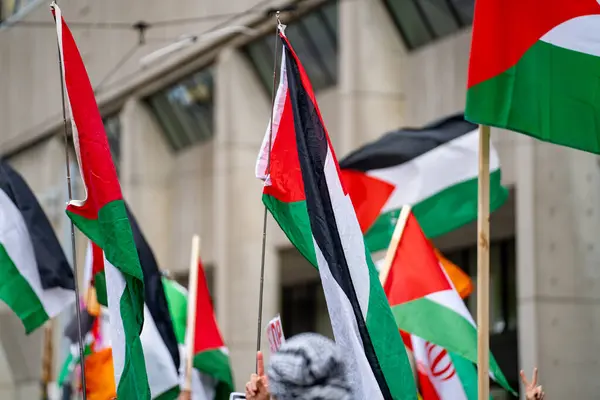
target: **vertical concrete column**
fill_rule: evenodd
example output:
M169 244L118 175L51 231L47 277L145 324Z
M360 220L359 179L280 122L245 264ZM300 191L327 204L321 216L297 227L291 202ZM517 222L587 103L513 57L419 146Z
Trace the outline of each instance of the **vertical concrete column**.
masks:
M575 395L581 398L594 398L600 389L597 378L600 374L600 313L598 294L600 290L600 246L597 241L600 234L600 167L597 156L521 137L517 143L517 216L519 334L520 365L529 372L533 366L538 366L545 390L549 397L564 398Z
M217 297L216 305L219 322L231 355L237 385L241 390L255 367L255 360L263 217L262 183L255 178L255 163L270 115L270 101L249 63L241 53L228 49L221 53L216 66L216 129L214 157L214 203L215 221L214 232ZM270 240L267 245L264 290L263 326L278 310L280 288L275 247ZM263 348L268 343L263 333Z
M340 114L341 135L337 150L340 157L364 143L377 138L385 132L403 126L404 99L401 74L405 52L399 34L382 2L376 1L346 1L339 4L339 89L341 101Z
M133 98L127 101L119 116L121 124L121 156L120 181L125 198L135 215L145 236L150 244L160 266L170 268L172 256L168 238L172 216L170 204L171 191L170 180L172 172L173 156L159 126L142 100Z

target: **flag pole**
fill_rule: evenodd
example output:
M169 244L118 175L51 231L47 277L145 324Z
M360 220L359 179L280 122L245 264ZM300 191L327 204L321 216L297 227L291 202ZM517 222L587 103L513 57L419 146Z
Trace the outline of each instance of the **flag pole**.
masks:
M195 234L192 239L190 266L188 282L188 298L187 321L186 344L186 352L185 379L183 389L184 398L191 398L192 388L193 358L195 335L196 313L197 292L199 268L200 250L200 237Z
M263 219L262 240L260 275L258 314L257 325L257 354L261 349L262 318L264 287L264 280L266 253L267 221L268 223L268 210L266 204L264 207ZM276 74L277 70L277 51L278 33L283 26L280 20L280 13L278 10L275 15L276 21L277 22L276 26L274 42L274 61L273 82L271 108L271 114L269 130L268 157L266 171L266 175L269 176L270 172L271 153L273 132L274 112L274 106L277 87L277 78ZM256 372L258 372L258 359L255 364L256 368Z
M71 245L75 292L76 314L78 328L77 333L81 368L83 400L87 400L86 388L85 365L85 359L83 339L81 324L81 309L76 248L75 230L73 221L69 218L70 222ZM67 186L69 203L73 200L72 180L71 179L68 132L66 105L63 57L60 38L57 37L58 59L59 71L61 90L61 99L63 123L63 129L65 156ZM62 15L59 21L55 14L54 18L57 25L62 23ZM53 10L58 5L56 0L50 6Z
M411 211L411 205L404 205L402 208L398 219L389 245L386 254L385 260L383 265L379 273L379 276L381 284L384 285L387 278L390 270L401 239L409 216Z
M489 256L489 229L490 183L489 164L490 142L490 126L480 125L479 130L479 155L478 200L478 257L477 280L477 315L478 337L478 399L489 399L489 291L490 279Z
M49 321L44 328L44 345L42 363L42 400L48 400L49 398L48 388L50 383L52 380L53 351L53 339L54 325L53 321Z

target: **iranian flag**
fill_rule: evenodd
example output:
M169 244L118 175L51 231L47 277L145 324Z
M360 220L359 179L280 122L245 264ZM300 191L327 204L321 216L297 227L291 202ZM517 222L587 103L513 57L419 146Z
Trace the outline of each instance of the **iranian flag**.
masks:
M214 313L208 287L201 262L199 266L196 305L196 317L194 347L194 358L193 362L194 372L192 386L192 400L228 400L230 393L234 390L233 379L228 353L218 327ZM174 281L163 277L165 290L175 330L182 354L185 352L185 348L188 302L188 290ZM185 371L185 360L182 356L182 371Z
M468 81L466 116L470 121L512 130L526 134L541 140L590 152L600 154L600 126L598 119L600 104L597 100L598 84L600 77L600 6L596 0L527 0L488 0L476 2Z
M126 209L101 118L86 70L72 35L62 16L60 8L54 3L52 7L55 19L66 101L72 126L73 140L86 195L85 200L72 200L67 207L67 213L73 222L85 235L102 249L108 262L105 267L107 301L110 317L115 379L118 397L124 399L151 399L140 336L144 322L144 281Z
M436 358L445 355L436 346L466 359L473 363L477 363L477 327L466 306L442 267L431 245L424 235L412 211L408 217L404 230L389 270L383 276L385 280L384 287L398 327L424 341L418 343L422 353L418 356L428 359L433 364ZM490 353L490 376L507 390L514 393L492 355ZM445 371L441 376L452 377ZM434 359L430 353L437 354Z
M356 150L341 161L342 177L350 195L369 248L373 252L387 249L402 206L410 204L428 239L445 234L477 219L478 137L478 127L464 119L463 114L457 114L420 128L404 128L388 133L379 139ZM507 201L508 191L501 184L501 171L498 155L492 145L490 152L490 210L494 211Z
M5 162L0 159L0 298L21 320L27 333L34 331L49 319L55 317L74 302L75 298L73 272L56 237L51 225L33 193L23 178Z
M416 399L416 390L411 370L403 344L368 251L348 193L341 181L339 167L307 76L283 31L280 31L283 47L280 81L275 101L272 139L268 128L257 162L257 177L265 181L263 201L291 242L311 264L319 269L336 343L346 351L348 364L347 372L350 383L356 390L356 397L362 399Z

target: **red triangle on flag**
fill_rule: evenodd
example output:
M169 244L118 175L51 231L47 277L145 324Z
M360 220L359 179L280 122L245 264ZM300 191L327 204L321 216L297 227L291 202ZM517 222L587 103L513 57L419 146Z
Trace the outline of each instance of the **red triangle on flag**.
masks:
M355 210L362 232L365 234L376 220L387 201L395 189L394 185L374 177L370 176L363 172L345 169L341 169L341 176L344 186L349 194Z
M199 261L197 286L196 303L195 333L194 344L194 355L204 351L218 349L224 346L224 342L220 333L216 320L203 266L201 261Z
M421 298L436 292L453 289L442 269L433 248L425 236L412 212L408 218L385 283L384 289L391 306L397 305Z

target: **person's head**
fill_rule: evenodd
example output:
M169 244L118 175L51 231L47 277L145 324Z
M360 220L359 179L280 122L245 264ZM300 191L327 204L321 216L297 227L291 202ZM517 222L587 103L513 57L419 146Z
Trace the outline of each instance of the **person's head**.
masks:
M307 400L316 399L339 400L349 400L351 391L346 380L346 373L344 361L340 351L334 342L323 336L310 333L295 336L285 342L281 347L278 352L272 355L267 373L269 381L269 391L276 400L298 399Z

